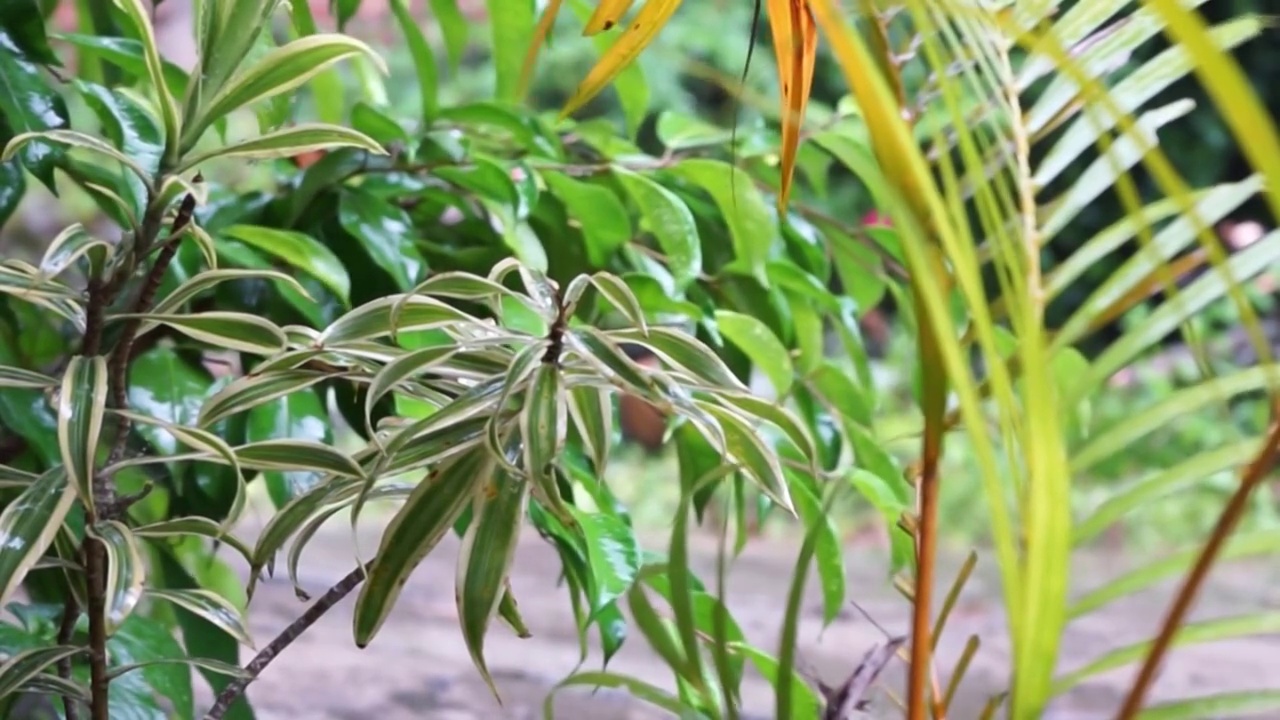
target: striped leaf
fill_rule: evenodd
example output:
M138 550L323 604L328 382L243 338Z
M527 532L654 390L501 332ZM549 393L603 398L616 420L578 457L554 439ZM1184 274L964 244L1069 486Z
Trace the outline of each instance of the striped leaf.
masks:
M106 605L106 623L110 633L124 623L140 601L146 581L147 567L142 557L135 535L122 523L113 520L96 523L87 529L88 534L106 548L107 566L105 589Z
M0 513L0 607L7 603L28 572L54 540L76 497L76 490L63 467L56 467L47 471L31 484Z
M76 356L70 360L64 373L58 398L57 417L57 431L60 454L70 480L86 506L92 507L94 500L93 484L108 393L108 371L106 358L101 356L90 357Z

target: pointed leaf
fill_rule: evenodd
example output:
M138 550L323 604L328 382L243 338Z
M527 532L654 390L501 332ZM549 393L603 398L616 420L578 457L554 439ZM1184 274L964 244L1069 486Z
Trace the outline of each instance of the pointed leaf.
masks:
M187 609L221 629L246 646L255 647L252 637L242 612L220 595L208 590L148 588L146 592L149 598L166 601Z
M128 527L118 521L104 521L89 527L87 532L107 549L107 570L105 586L106 608L106 622L110 632L121 626L130 615L140 600L146 581L147 567L143 560L136 538Z
M243 160L257 160L295 157L307 153L349 147L358 148L376 155L383 155L387 153L377 142L360 132L340 126L320 123L304 123L285 128L229 145L225 145L185 159L183 163L175 172L186 172L210 160L216 159L237 158Z
M0 513L0 605L7 603L28 572L53 541L76 497L76 490L62 467L55 467L40 476Z
M64 374L58 398L58 441L63 463L73 484L85 505L91 508L94 501L93 480L97 470L96 462L108 394L108 372L106 360L103 356L76 356L70 360Z

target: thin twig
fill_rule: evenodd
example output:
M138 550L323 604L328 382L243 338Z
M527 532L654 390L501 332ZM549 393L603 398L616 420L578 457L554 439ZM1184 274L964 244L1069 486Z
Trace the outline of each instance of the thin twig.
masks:
M58 645L63 646L69 645L80 613L79 605L73 592L68 591L57 639ZM80 720L79 700L72 695L62 695L65 720ZM69 681L72 677L72 664L70 656L60 660L57 664L57 674L61 679Z
M194 196L188 193L183 199L171 227L170 233L146 277L132 310L133 315L142 315L149 311L167 270L176 254L185 229L192 219L196 202ZM141 317L133 317L128 320L111 358L109 371L112 405L117 409L124 409L127 404L127 372L132 359L134 344L142 322ZM130 428L130 421L121 415L118 419L115 441L107 464L112 465L119 461L124 451ZM121 508L116 508L113 514L118 515Z
M1220 515L1212 533L1179 591L1120 710L1116 716L1117 720L1128 720L1138 714L1163 660L1172 644L1216 559L1244 513L1253 490L1260 485L1262 480L1275 464L1280 443L1280 417L1274 419L1261 449L1243 473L1239 485Z
M228 684L217 697L215 702L203 720L219 720L244 693L248 687L275 658L327 612L360 584L365 578L365 565L354 569L315 601L303 614L287 627L262 650L254 658L245 668L246 675Z

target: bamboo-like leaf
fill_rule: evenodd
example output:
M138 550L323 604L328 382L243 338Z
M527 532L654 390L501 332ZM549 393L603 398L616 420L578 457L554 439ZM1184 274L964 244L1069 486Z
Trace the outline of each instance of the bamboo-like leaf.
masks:
M33 473L6 465L0 465L0 487L5 488L19 488L24 489L37 479L39 476Z
M422 104L424 127L435 121L438 110L438 94L439 72L434 52L421 28L409 10L405 0L391 0L390 8L403 35L408 49L413 61L418 81L420 100Z
M721 358L691 335L666 327L653 327L645 334L633 329L609 331L608 336L618 341L642 345L652 352L666 364L687 373L712 387L748 392L749 388L731 371Z
M618 277L609 273L599 272L589 276L591 283L609 303L626 316L627 320L639 329L641 337L647 337L649 330L643 310L638 299L628 286Z
M588 386L570 388L568 406L569 413L591 459L597 476L604 477L613 436L612 424L613 418L612 406L609 393L601 388Z
M1159 560L1147 563L1076 599L1069 609L1069 617L1076 618L1085 616L1114 601L1131 595L1167 578L1187 571L1203 550L1199 547L1192 547ZM1258 532L1233 538L1220 557L1220 562L1256 555L1273 556L1280 550L1280 530Z
M0 665L0 698L9 698L20 688L47 668L62 660L84 652L84 648L63 645L33 648L17 652Z
M773 402L755 396L737 392L722 392L715 394L715 398L726 407L750 418L758 418L776 426L795 444L801 455L812 463L817 461L818 451L810 433L803 423L786 409Z
M681 0L647 0L634 19L604 54L579 85L561 112L562 117L570 115L600 93L624 68L635 60L643 49L648 46L681 4ZM588 27L593 27L589 20Z
M329 326L316 341L318 345L332 347L358 340L367 340L403 332L433 330L455 326L470 326L476 324L475 320L466 314L436 299L419 295L391 295L369 302L349 312Z
M191 149L210 125L239 108L260 102L295 89L303 85L316 75L343 59L363 55L385 76L387 69L380 57L366 44L354 38L336 34L317 34L301 38L274 49L250 68L234 77L202 107L197 119L183 129L181 146L184 153Z
M282 283L309 300L315 301L301 284L294 278L281 272L269 270L233 269L204 271L184 282L153 306L152 313L165 314L177 312L190 300L202 293L224 282L251 279L267 279ZM143 323L142 327L146 328L154 323Z
M475 496L472 519L463 538L458 560L456 597L460 626L472 660L496 698L498 694L484 658L484 640L490 622L507 590L509 572L519 538L530 486L524 479L500 469L484 480L483 491Z
M348 147L361 149L376 155L385 155L386 151L375 140L360 132L339 126L320 123L303 123L235 143L219 147L186 159L176 172L186 172L210 160L221 158L237 158L243 160L257 160L295 157L306 153Z
M248 590L251 596L256 583L258 571L271 563L276 553L305 522L327 503L340 501L344 497L354 497L360 482L347 479L332 479L319 483L304 493L295 497L277 511L262 529L254 546L252 569Z
M427 369L447 361L460 349L456 346L433 346L419 349L400 357L384 366L373 378L366 393L365 402L365 425L367 434L373 437L372 414L373 408L386 393L395 389L402 381Z
M329 499L334 500L338 496L344 497L343 501L335 503L315 514L298 529L287 555L287 571L296 593L303 595L298 578L298 566L302 552L315 534L334 514L350 507L351 498L346 495L355 496L354 492L331 495ZM386 484L372 488L366 496L366 501L395 498L401 499L411 494L415 485L398 483L393 485Z
M43 374L21 368L9 366L0 366L0 387L9 388L19 388L43 390L59 384L57 380Z
M40 274L50 279L59 276L79 259L91 253L98 255L94 262L102 264L109 260L114 254L114 246L93 236L78 222L66 228L51 240L46 248L39 267Z
M1265 612L1251 615L1222 618L1184 624L1175 634L1173 640L1173 647L1206 642L1215 642L1234 638L1268 634L1280 632L1280 612ZM1145 657L1150 646L1149 640L1114 649L1086 665L1056 679L1051 690L1054 695L1060 695L1095 675L1128 665Z
M107 677L114 679L133 671L156 665L173 664L179 664L224 675L233 678L250 679L254 676L245 669L235 665L210 658L193 657L157 658L112 667Z
M734 412L710 403L698 401L700 406L716 418L724 434L724 452L741 465L743 470L781 507L793 512L789 490L777 455L768 448L753 428ZM715 439L707 437L709 441L716 445Z
M74 698L87 703L90 699L88 688L75 680L65 679L45 673L37 675L29 679L18 688L18 692L29 693L36 693L60 697Z
M279 327L265 318L245 313L218 311L209 311L201 313L181 314L122 314L110 316L110 320L140 319L165 325L195 340L209 344L220 349L234 350L251 354L268 355L283 351L288 339Z
M572 516L562 499L553 466L561 456L567 433L568 418L567 399L560 368L556 365L543 362L535 370L526 395L525 406L519 417L521 438L523 445L523 467L526 477L534 486L538 499L560 518L562 522L572 523Z
M1136 720L1202 720L1206 718L1237 717L1260 717L1273 716L1280 712L1280 690L1270 689L1253 690L1219 693L1188 699L1170 701L1151 705L1136 715Z
M331 373L321 371L285 369L273 371L259 375L252 374L235 379L207 399L201 409L199 427L207 428L223 419L284 396L304 390L331 377Z
M653 371L647 371L629 358L613 340L596 329L588 327L574 330L565 334L565 342L568 347L594 367L605 377L620 384L629 391L638 393L646 397L655 393L656 385L651 376Z
M76 497L76 489L61 466L48 470L32 483L0 513L0 607L7 603L28 572L53 541Z
M268 440L247 444L235 448L236 455L242 467L260 470L309 471L358 478L363 477L363 469L347 455L332 447L315 441L283 439L279 440Z
M209 518L198 516L189 516L160 521L141 526L133 529L133 534L140 538L164 538L184 536L206 537L227 545L242 555L248 564L252 564L252 551L242 540L230 533L219 523Z
M168 602L183 608L199 616L218 627L241 643L252 648L254 644L249 628L241 610L237 608L223 597L209 590L149 588L145 591L149 598Z
M177 152L179 138L181 134L180 116L177 102L171 93L165 77L165 69L151 21L151 11L143 4L142 0L115 0L115 4L123 11L135 28L141 42L146 69L153 90L158 98L165 134L166 154Z
M497 409L505 408L510 399L521 396L530 384L530 379L536 369L541 367L547 344L544 340L529 345L522 349L512 362L506 377L502 391L496 402ZM514 474L519 474L519 470L507 460L504 448L506 442L505 437L508 427L505 417L495 412L488 420L486 427L486 443L496 463ZM533 468L525 468L529 472L533 472ZM522 416L528 415L526 411Z
M599 0L595 10L585 24L583 32L584 36L592 36L615 27L633 4L634 0Z
M147 566L143 559L135 536L122 522L112 520L100 522L87 528L87 533L105 546L107 557L107 569L105 585L106 609L106 622L110 633L121 626L133 611L140 600L146 583Z
M583 671L575 673L558 684L548 693L544 705L544 718L554 717L554 705L555 695L560 689L579 686L594 688L602 687L623 689L633 696L649 704L662 709L677 717L686 717L693 709L666 690L638 679L617 673L601 671Z
M449 530L480 489L491 480L494 470L493 460L484 448L476 448L435 470L415 488L385 530L376 556L356 603L353 620L355 642L360 647L366 647L374 637L393 607L404 584L417 566Z
M27 144L34 141L48 142L75 148L80 148L92 151L120 163L131 170L147 185L152 181L150 174L134 161L106 142L88 134L70 130L48 130L22 133L11 138L0 155L0 162L7 162L13 158L19 150Z
M90 357L76 356L70 360L64 373L58 398L58 412L57 435L62 460L74 487L87 507L92 507L94 500L94 476L97 470L96 461L108 393L108 371L106 358L99 356Z

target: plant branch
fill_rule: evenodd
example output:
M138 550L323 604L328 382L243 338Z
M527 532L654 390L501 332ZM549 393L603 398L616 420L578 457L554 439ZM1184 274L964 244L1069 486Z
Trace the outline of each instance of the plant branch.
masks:
M322 595L298 618L288 626L261 651L254 658L245 668L246 676L235 680L226 686L218 696L209 712L204 716L204 720L218 720L223 717L235 701L243 695L247 688L276 657L363 581L366 573L366 565L357 567Z
M170 232L151 268L148 272L132 310L135 315L145 314L151 307L166 272L176 254L185 229L191 221L196 202L194 196L189 193L183 199L172 223ZM128 320L111 357L109 371L112 405L117 409L125 409L127 402L127 372L132 359L134 344L142 322L141 317L133 317ZM118 462L124 451L130 427L129 419L119 417L114 444L108 460L108 466ZM124 508L112 508L107 517L118 516Z
M1137 716L1164 658L1196 599L1199 591L1225 544L1232 534L1246 510L1252 492L1275 465L1280 444L1280 416L1272 420L1271 426L1260 450L1243 472L1239 485L1220 515L1213 531L1175 598L1120 711L1116 715L1117 720L1128 720Z
M80 613L79 605L73 592L68 591L57 639L58 645L63 646L69 645ZM78 699L71 695L62 695L65 720L80 720ZM57 661L57 674L61 679L69 681L72 677L72 664L70 656Z

